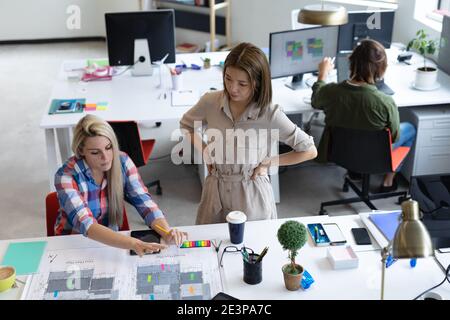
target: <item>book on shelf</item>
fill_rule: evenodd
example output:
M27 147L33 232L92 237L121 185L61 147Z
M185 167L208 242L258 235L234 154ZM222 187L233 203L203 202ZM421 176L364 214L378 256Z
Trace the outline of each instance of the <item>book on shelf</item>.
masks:
M53 99L50 106L49 110L49 114L60 114L75 113L79 113L83 112L83 109L85 105L85 99Z
M190 43L183 43L176 46L176 52L179 53L195 53L200 51L200 47L198 45Z

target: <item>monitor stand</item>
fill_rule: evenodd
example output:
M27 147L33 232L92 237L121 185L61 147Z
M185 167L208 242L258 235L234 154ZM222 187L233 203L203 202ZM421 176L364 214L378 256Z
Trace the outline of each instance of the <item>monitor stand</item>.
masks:
M287 86L287 87L293 90L307 89L309 88L306 83L307 82L303 81L303 75L305 74L297 74L292 77L292 79L291 83L284 84Z
M151 76L153 73L153 68L151 63L149 47L148 40L146 39L135 39L134 50L134 60L135 64L130 71L133 76Z

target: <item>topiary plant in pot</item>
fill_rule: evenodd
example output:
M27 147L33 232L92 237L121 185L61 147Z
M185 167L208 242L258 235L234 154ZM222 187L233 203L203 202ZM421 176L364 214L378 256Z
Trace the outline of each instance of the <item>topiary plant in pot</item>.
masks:
M289 250L288 257L290 259L290 263L283 266L282 269L286 288L293 291L299 289L303 273L303 266L296 264L295 258L298 254L298 250L302 248L306 242L307 238L307 233L306 228L303 224L293 220L289 220L282 224L278 230L277 235L278 239L284 250Z
M414 49L422 55L423 59L423 67L417 68L416 72L416 76L414 84L414 88L421 90L430 90L435 88L437 84L436 82L437 76L437 69L433 67L427 66L426 61L426 55L432 55L436 52L438 45L438 41L430 39L423 29L420 29L416 34L416 38L413 39L408 43L407 50Z

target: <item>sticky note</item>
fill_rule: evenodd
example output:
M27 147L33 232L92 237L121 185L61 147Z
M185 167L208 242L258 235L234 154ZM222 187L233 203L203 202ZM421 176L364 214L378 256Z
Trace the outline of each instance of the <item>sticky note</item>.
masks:
M107 106L101 106L97 105L97 111L106 111L107 110Z
M149 274L147 279L148 283L150 283L152 279L152 276L150 275Z
M194 273L190 273L190 279L192 282L195 278L195 274Z
M10 243L4 256L2 263L2 265L6 266L10 266L14 267L16 271L16 275L25 275L35 273L38 271L41 258L44 252L45 247L47 243L46 241L38 241L36 242L20 242Z
M99 102L98 101L97 106L107 106L108 104L108 102Z

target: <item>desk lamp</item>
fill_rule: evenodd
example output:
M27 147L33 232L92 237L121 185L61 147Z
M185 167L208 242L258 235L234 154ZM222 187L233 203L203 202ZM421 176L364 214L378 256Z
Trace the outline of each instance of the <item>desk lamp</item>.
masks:
M430 256L434 254L431 238L425 226L420 220L420 215L418 202L410 199L402 203L402 212L401 216L402 220L399 225L395 233L393 240L382 251L382 273L381 296L382 301L384 298L384 283L385 277L386 261L392 249L392 257L397 259L412 258L422 258Z
M343 6L331 5L329 4L325 5L322 0L320 4L307 5L302 9L300 11L298 15L298 22L303 24L324 25L332 26L333 25L342 25L348 23L348 17L347 10Z

